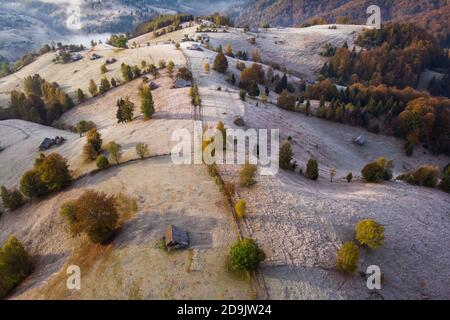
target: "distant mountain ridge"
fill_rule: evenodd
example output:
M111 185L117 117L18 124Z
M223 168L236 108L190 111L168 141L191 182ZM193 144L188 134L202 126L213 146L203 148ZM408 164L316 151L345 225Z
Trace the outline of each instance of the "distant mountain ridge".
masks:
M424 15L429 14L437 10L447 12L450 8L448 0L337 0L248 0L245 5L235 12L239 11L235 16L235 22L237 26L250 25L260 25L263 23L268 23L275 26L298 26L304 23L310 19L319 16L325 18L330 23L334 23L337 17L343 16L359 23L365 23L367 17L365 9L371 5L379 5L382 11L382 18L384 21L399 20L407 20L419 15L424 19ZM435 22L442 24L449 24L448 20Z

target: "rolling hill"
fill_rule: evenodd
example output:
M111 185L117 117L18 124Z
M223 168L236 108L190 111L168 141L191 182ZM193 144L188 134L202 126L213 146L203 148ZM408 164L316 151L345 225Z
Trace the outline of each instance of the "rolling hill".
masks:
M383 0L359 0L355 1L345 0L334 0L326 1L304 0L295 1L291 0L257 0L255 1L248 1L235 17L236 25L240 26L247 25L260 25L263 23L270 23L271 25L290 26L298 26L304 23L310 19L319 16L324 18L330 23L334 23L338 17L346 17L355 22L360 23L365 23L367 16L365 12L367 7L373 4L379 5L382 10L382 18L384 21L409 19L419 16L421 21L433 21L432 17L442 16L447 11L447 17L450 7L447 0L401 0L397 1ZM436 24L444 25L448 25L448 19L436 21ZM443 29L444 27L434 29Z

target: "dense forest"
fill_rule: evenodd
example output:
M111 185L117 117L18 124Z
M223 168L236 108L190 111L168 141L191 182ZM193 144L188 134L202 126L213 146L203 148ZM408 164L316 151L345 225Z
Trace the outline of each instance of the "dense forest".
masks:
M440 71L448 74L449 60L448 52L440 47L439 42L431 35L421 28L411 23L391 23L378 30L367 30L358 37L356 44L365 49L359 51L345 47L337 49L330 62L323 67L322 74L328 77L337 79L341 84L363 82L372 85L384 84L401 88L417 86L421 73L427 68L434 68L439 67ZM444 89L434 91L440 95L449 95Z
M406 139L405 149L408 154L412 154L414 147L420 143L434 154L442 153L450 155L450 99L433 97L426 93L417 91L409 87L401 89L380 84L376 86L372 85L366 86L360 83L352 84L343 91L339 91L330 80L326 79L308 88L306 95L306 99L320 99L321 103L316 112L317 117L339 122L362 126L375 133L382 132L386 134L395 135ZM327 105L325 101L331 101Z

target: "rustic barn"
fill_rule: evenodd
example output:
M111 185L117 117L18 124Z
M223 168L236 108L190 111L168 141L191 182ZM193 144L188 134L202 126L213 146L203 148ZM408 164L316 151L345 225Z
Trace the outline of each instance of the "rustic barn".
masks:
M188 235L186 231L178 227L171 225L166 229L165 236L165 243L166 247L169 251L172 250L180 249L185 248L189 246L189 239Z
M364 136L360 135L362 136L359 136L353 140L354 143L360 146L364 146L367 141L367 140Z

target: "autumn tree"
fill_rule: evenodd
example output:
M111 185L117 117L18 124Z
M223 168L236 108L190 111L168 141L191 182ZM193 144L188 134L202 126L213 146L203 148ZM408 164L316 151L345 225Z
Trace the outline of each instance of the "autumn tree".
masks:
M96 160L99 155L101 154L102 150L102 145L103 141L101 137L101 134L94 128L90 130L89 130L86 136L87 141L83 148L83 153L87 161L92 161Z
M40 158L36 159L35 168L39 176L40 180L45 187L48 192L52 192L60 190L64 188L70 184L72 178L68 167L67 160L57 153L53 153L45 157L42 153Z
M83 134L92 129L95 128L95 124L91 121L82 120L78 122L75 127L75 131L82 137Z
M290 145L289 141L285 141L282 145L280 149L279 158L279 167L285 170L290 170L293 168L292 163L294 154L292 148L291 143Z
M20 189L22 193L30 198L34 198L42 196L52 192L61 190L69 185L72 179L67 162L62 156L56 153L53 153L47 156L41 154L35 161L34 168L28 171L21 177L20 184Z
M359 260L359 249L357 245L352 242L345 242L338 251L336 258L336 265L338 269L343 272L351 274L355 272L358 268Z
M219 52L216 56L214 62L214 70L218 71L216 72L224 73L227 71L228 67L228 61L225 55L221 52Z
M153 99L151 91L149 87L145 85L141 92L141 111L144 115L145 120L150 120L154 113L155 112Z
M107 150L109 154L111 161L113 161L117 163L115 164L119 164L122 154L122 146L114 141L111 141L106 147Z
M118 123L125 123L130 122L133 120L134 110L134 104L130 101L128 97L124 98L126 99L122 99L122 98L117 101L117 108L116 117L118 121Z
M137 143L135 148L136 150L136 155L140 157L142 159L149 156L149 149L147 144L143 143Z
M233 50L231 44L227 44L225 47L225 55L230 57L234 57Z
M98 89L97 85L96 84L92 78L89 83L89 87L88 90L92 97L95 97L97 95Z
M99 88L99 92L100 94L104 94L105 93L111 89L111 87L110 83L106 77L105 77L101 79L100 87Z
M243 200L241 199L236 202L235 207L236 214L239 219L243 219L245 217L246 213L246 202Z
M248 89L248 92L249 96L254 98L260 95L260 90L258 84L254 81L252 81Z
M0 298L5 298L9 292L15 288L18 284L32 272L33 268L32 259L21 243L16 237L11 235L0 249Z
M260 50L256 48L255 48L252 53L252 60L255 62L261 62L261 57Z
M77 91L77 99L79 103L83 103L86 99L86 97L82 89L78 88Z
M293 111L294 109L295 111L296 103L296 99L294 95L290 95L287 91L288 90L285 90L278 96L277 101L277 106L280 108Z
M122 76L125 82L131 81L133 78L133 72L132 68L128 65L122 62L121 69Z
M77 235L81 233L86 233L89 239L94 243L103 243L109 239L110 239L117 225L119 216L117 209L117 205L115 197L107 195L103 193L90 190L86 191L76 200L67 202L60 207L60 214L67 223L72 234Z
M230 253L230 263L232 268L236 270L243 271L253 271L257 269L261 261L265 260L265 255L263 250L259 248L258 244L252 239L245 238L236 242L235 242L231 248Z
M368 219L364 219L366 220L361 220L357 223L355 228L356 236L356 240L362 245L366 245L370 248L374 250L380 248L384 243L384 227L375 221Z
M172 79L173 76L175 64L174 63L172 60L170 60L167 65L167 70L169 74L169 75Z
M109 161L104 155L100 155L96 160L96 165L98 169L102 170L108 168L110 164L109 165Z
M0 194L4 207L12 211L16 210L24 204L24 199L22 194L17 189L9 190L5 187L3 186L2 185Z

